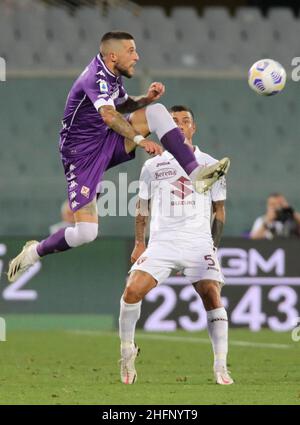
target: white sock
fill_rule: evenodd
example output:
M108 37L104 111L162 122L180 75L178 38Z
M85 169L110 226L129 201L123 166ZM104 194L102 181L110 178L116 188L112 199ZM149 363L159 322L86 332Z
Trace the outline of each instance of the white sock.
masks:
M77 222L74 226L66 228L64 236L67 243L71 248L77 247L83 244L91 242L97 238L98 234L98 223L84 222Z
M207 312L207 316L208 332L212 343L214 355L214 368L221 368L227 366L228 340L228 320L227 313L224 307L223 307L208 311Z
M136 324L140 316L141 309L141 305L142 301L132 304L126 303L121 296L120 305L119 328L119 334L121 342L121 352L130 350L134 345L134 340L135 330Z

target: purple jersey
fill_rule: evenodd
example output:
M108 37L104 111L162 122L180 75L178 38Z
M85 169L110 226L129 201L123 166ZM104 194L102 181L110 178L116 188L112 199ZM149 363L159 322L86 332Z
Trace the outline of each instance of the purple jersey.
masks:
M91 62L74 83L69 93L64 111L63 128L60 133L60 151L68 187L68 195L70 207L74 212L83 207L95 198L98 186L106 170L123 162L133 159L135 155L134 150L127 154L124 143L124 137L110 129L103 121L98 111L102 105L116 106L125 102L128 96L122 84L122 78L116 76L106 67L99 53Z
M74 156L79 156L93 151L100 143L106 139L109 129L102 119L98 111L101 106L106 105L116 106L121 104L127 100L128 96L123 86L122 77L115 76L105 65L99 53L91 62L73 84L67 99L62 123L63 127L60 133L60 150L62 154Z

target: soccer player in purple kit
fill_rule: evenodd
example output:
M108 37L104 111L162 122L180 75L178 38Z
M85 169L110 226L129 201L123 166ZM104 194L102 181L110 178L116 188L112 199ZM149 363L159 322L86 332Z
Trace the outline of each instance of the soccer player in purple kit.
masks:
M134 39L129 33L116 31L104 34L100 44L100 52L85 69L74 83L67 98L61 130L59 147L67 181L69 202L74 215L75 225L59 230L42 241L28 241L19 255L9 263L8 280L13 282L38 260L46 255L67 250L93 241L98 236L98 216L96 200L97 187L107 169L134 158L136 146L142 148L148 153L154 155L162 153L161 146L146 138L152 131L156 134L164 148L172 154L190 177L197 191L201 193L209 189L214 182L227 173L230 163L229 159L225 158L210 167L199 166L193 153L184 142L184 136L178 128L166 108L160 103L152 104L164 94L165 88L162 83L155 82L151 84L146 95L138 97L128 96L123 86L122 76L129 78L133 76L136 64L139 59ZM127 120L122 114L130 114Z

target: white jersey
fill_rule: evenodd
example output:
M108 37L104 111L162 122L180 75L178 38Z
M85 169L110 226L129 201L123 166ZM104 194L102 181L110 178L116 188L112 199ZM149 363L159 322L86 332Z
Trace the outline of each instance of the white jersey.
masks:
M215 183L210 190L203 194L200 194L195 191L191 181L186 173L174 157L167 150L161 155L150 159L145 162L140 175L139 198L146 200L151 200L150 242L174 239L182 240L200 238L211 240L211 213L212 201L220 201L226 199L226 181L224 176ZM194 151L196 159L200 165L207 166L215 163L218 161L208 154L201 152L197 146Z

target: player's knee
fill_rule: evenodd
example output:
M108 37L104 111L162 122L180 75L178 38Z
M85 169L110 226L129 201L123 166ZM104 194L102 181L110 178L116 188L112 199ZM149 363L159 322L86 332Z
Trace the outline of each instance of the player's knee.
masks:
M151 132L155 132L160 140L165 134L171 130L176 127L176 125L172 117L165 106L160 103L155 103L157 104L150 105L146 107L146 115L148 127Z
M169 114L167 109L163 104L159 103L155 103L147 106L146 109L147 114L151 115L150 116L155 118L160 117L165 114Z
M145 291L143 283L140 280L138 275L134 273L133 272L130 276L129 280L125 289L123 297L125 302L134 303L138 302L143 299L145 295Z
M94 223L88 223L92 225L85 228L85 230L80 233L80 238L83 244L92 242L93 241L97 238L98 234L98 225Z
M132 284L132 285L129 284L125 289L123 296L124 301L127 303L136 303L142 300L143 298L143 294L141 288L140 288L136 285Z
M98 224L96 223L78 222L74 227L70 227L66 229L65 234L65 239L69 246L73 247L77 247L84 244L89 243L93 241L97 238L98 234Z

